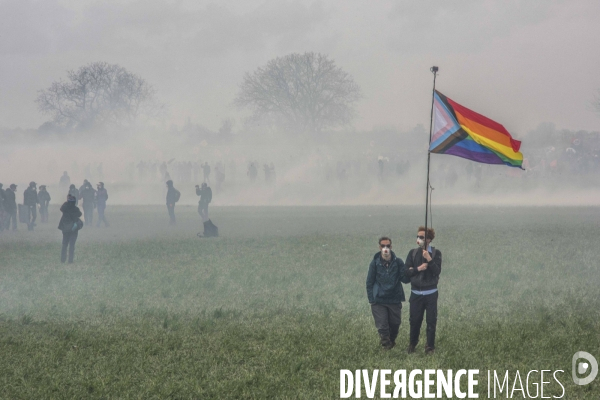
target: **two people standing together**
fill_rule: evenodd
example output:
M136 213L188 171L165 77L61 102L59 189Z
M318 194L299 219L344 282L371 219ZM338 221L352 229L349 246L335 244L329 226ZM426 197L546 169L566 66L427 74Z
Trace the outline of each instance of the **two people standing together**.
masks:
M392 252L392 242L390 238L384 236L379 239L379 252L375 254L370 264L366 281L367 294L375 324L380 337L380 343L383 349L390 350L395 346L401 322L402 302L406 301L402 283L411 284L410 305L410 333L408 353L414 353L419 340L420 332L424 316L426 321L426 337L425 354L434 354L437 318L438 282L441 271L442 259L441 251L429 245L435 237L435 231L431 228L419 227L417 235L417 247L409 251L405 263Z

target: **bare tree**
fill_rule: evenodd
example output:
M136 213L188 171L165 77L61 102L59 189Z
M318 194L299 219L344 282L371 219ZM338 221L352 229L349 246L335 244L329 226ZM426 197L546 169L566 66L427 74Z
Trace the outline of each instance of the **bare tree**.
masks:
M273 119L296 131L318 132L323 129L348 124L355 115L353 104L362 97L361 90L350 75L337 66L325 55L311 52L302 54L292 54L269 61L265 67L258 68L254 73L246 73L234 104L243 107L249 107L253 112L253 116L258 119Z
M84 129L99 126L127 126L133 124L140 115L153 113L163 108L155 99L155 90L142 78L117 65L100 62L95 62L80 68L76 71L71 70L67 72L67 81L54 81L48 89L40 90L36 102L40 111L51 115L55 124L62 126Z

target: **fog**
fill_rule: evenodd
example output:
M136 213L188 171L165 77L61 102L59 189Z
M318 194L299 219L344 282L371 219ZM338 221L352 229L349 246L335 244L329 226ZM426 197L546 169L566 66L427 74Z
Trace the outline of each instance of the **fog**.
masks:
M66 196L57 185L63 171L67 171L73 184L81 186L83 179L106 182L111 204L163 204L166 190L158 167L164 162L182 196L180 204L197 204L194 186L203 182L202 170L193 175L194 164L210 163L214 205L314 205L421 204L425 197L426 155L432 80L429 66L440 66L436 88L460 103L502 123L522 143L526 171L500 166L474 165L468 161L444 155L431 155L432 204L598 204L598 113L592 105L599 83L600 54L591 50L600 31L598 1L453 1L449 2L269 1L232 2L135 1L1 0L0 9L0 183L18 183L18 201L30 180L47 186L55 205ZM266 127L247 126L248 113L231 105L243 76L278 56L307 51L326 53L361 86L364 96L356 105L358 115L352 125L315 136L304 136ZM111 129L60 134L37 129L50 117L39 112L34 101L38 93L71 70L95 61L119 64L153 84L158 98L169 106L167 114L151 123L127 130ZM234 121L232 133L220 136L219 129L225 119ZM263 165L274 165L276 177L267 183ZM259 166L256 181L249 180L248 167L253 161ZM217 162L226 178L215 188ZM182 162L191 163L191 177L182 172ZM140 170L139 163L147 163L147 173Z

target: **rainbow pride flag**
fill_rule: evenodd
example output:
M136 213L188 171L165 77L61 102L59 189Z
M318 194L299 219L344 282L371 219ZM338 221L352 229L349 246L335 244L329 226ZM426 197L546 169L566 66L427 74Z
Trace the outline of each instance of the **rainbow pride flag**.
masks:
M448 98L436 90L434 96L434 126L429 150L433 153L450 154L485 164L505 164L509 166L522 168L523 156L519 151L521 142L512 138L509 132L500 124L461 105Z

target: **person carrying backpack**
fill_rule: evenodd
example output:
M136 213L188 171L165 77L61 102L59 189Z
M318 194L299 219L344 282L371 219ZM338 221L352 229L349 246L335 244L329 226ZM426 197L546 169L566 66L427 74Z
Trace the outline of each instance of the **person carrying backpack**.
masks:
M61 206L60 210L63 214L59 223L58 228L63 234L61 257L61 262L65 263L67 256L67 247L69 251L68 262L73 263L74 259L75 243L78 236L78 231L83 227L83 223L80 218L83 214L76 205L76 198L71 195L67 195L67 201Z

